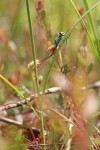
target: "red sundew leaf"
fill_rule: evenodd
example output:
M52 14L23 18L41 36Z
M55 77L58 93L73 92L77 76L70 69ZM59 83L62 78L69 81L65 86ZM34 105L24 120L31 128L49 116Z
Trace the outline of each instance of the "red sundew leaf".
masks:
M89 143L88 138L86 133L87 131L87 123L85 121L83 116L81 112L77 111L75 111L74 114L74 118L75 124L77 128L76 132L73 139L75 145L78 145L76 146L82 150L87 150L89 147Z
M85 135L80 131L78 132L77 133L74 137L73 140L74 145L75 145L79 148L77 149L84 150L89 150L89 142L87 136Z
M36 0L36 9L39 10L43 8L43 4L41 0Z
M86 130L86 125L87 125L84 119L84 115L83 117L82 113L79 113L79 109L78 111L74 111L74 117L75 123L79 131L83 132L84 134Z
M42 0L36 0L36 8L38 16L39 21L40 20L43 20L45 17L45 13L44 4Z

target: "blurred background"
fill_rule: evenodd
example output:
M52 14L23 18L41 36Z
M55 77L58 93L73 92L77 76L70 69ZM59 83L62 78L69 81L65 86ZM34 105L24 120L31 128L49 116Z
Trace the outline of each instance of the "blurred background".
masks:
M93 52L93 49L82 25L80 22L75 28L68 39L63 45L52 69L50 78L48 82L47 87L48 88L61 85L66 91L64 84L60 84L66 81L60 77L62 73L69 81L73 83L73 91L74 103L77 109L81 108L83 113L85 117L90 119L93 114L96 115L99 110L99 102L98 89L83 92L78 89L83 88L95 82L100 80L100 67L98 61ZM33 89L32 72L26 68L29 66L27 65L33 60L31 47L29 27L28 23L27 12L25 0L0 0L0 73L6 78L22 92L27 96L33 93ZM50 45L54 45L55 39L59 32L67 32L78 19L78 16L75 11L72 7L69 0L29 0L30 11L31 17L34 40L35 41L36 59L43 59L47 50ZM17 97L14 95L14 91L6 84L0 79L0 103L1 105L6 103L19 101ZM59 94L54 94L47 97L46 102L47 105L53 106L58 109L64 109L63 103L65 99L63 93ZM42 64L38 70L38 74L43 77L43 82L42 80L39 87L40 91L43 90L43 84L49 69L53 57L51 57ZM100 40L99 34L100 30L97 23L100 22L100 7L98 7L91 12L92 18ZM83 0L73 0L77 9L81 15L86 12ZM91 25L88 20L88 17L84 17L84 22L85 22L92 40L95 43ZM15 135L12 130L11 127L7 127L7 131L3 129L6 133L6 135L8 131L11 138L13 138L12 133ZM23 144L22 132L17 129L19 134L16 136L21 137L19 140ZM88 2L90 7L96 2L99 2L99 0L92 0ZM57 134L59 127L55 129L56 123L53 122L52 125ZM95 107L95 110L93 109L88 113L89 106L87 105ZM60 127L65 129L64 124L59 124ZM96 121L99 122L97 118L92 118L94 122ZM50 113L47 118L47 120L51 119ZM37 121L34 126L39 127ZM18 139L16 137L17 140L13 141L18 144ZM12 118L16 117L13 114L11 117ZM55 139L57 139L56 134L54 134ZM5 146L4 150L9 148ZM52 137L53 133L48 136ZM63 133L61 128L60 133ZM66 72L67 69L71 71ZM6 143L7 142L10 141L6 139ZM21 148L17 147L16 150ZM54 141L53 137L51 141ZM24 146L23 150L26 148ZM89 131L89 133L93 131ZM27 94L26 89L28 92Z

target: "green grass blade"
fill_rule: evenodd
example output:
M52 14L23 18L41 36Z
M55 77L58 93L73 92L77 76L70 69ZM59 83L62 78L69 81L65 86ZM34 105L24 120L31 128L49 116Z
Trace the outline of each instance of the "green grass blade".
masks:
M50 73L55 61L55 60L57 57L61 47L63 44L68 38L71 33L75 28L78 24L78 22L79 24L81 20L91 11L99 5L100 5L100 2L97 3L93 6L85 13L81 16L75 24L65 33L65 37L64 38L61 42L59 47L51 63L47 76L45 80L44 86L43 89L43 94L46 88L47 83L49 79ZM100 56L99 58L98 53L96 53L98 57L99 63L100 61Z
M12 88L21 98L25 100L25 101L33 111L38 117L38 114L33 107L27 100L23 94L11 83L3 76L0 74L0 78Z
M29 4L28 0L26 0L26 4L27 10L28 20L30 32L30 36L32 49L33 59L35 67L35 78L37 90L38 94L39 93L39 89L38 80L38 76L36 64L36 58L35 47L34 40L32 32L32 27L30 13Z
M34 41L32 33L32 28L30 14L29 5L28 0L26 0L27 12L29 25L30 33L31 42L32 48L33 59L35 67L35 78L36 82L37 92L39 95L39 89L38 80L38 76L36 64L36 59L35 48ZM41 112L40 117L40 121L41 131L42 141L44 145L45 143L45 138L44 131L44 127L43 116ZM41 103L40 110L42 112L43 103L42 105ZM43 150L45 150L45 148L43 145Z
M97 59L100 62L100 56L99 53L98 53L96 45L94 43L89 33L88 29L87 29L86 25L83 19L82 19L82 23L85 30L89 39L92 47L92 50L93 50L94 54ZM80 18L81 16L74 3L72 0L69 0L70 3ZM95 39L96 39L96 35L95 35ZM89 8L87 9L88 12ZM90 14L90 13L87 13ZM94 25L93 25L94 26ZM95 31L94 31L95 32ZM96 33L95 33L96 34Z
M99 58L100 56L99 45L97 35L93 21L92 17L90 13L88 13L88 16L90 23L93 33L96 47L97 47L97 50L99 54ZM87 1L88 0L83 0L84 5L86 10L90 9L89 8L89 5Z

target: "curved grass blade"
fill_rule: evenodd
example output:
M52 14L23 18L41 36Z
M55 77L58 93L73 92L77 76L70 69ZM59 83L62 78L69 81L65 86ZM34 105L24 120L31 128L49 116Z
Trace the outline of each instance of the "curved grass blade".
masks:
M38 114L30 103L29 101L28 103L28 101L22 93L11 83L3 76L0 74L0 78L12 88L21 98L25 100L25 101L28 105L39 118Z
M85 30L90 41L93 51L94 52L95 56L100 63L100 55L99 52L97 48L98 48L98 43L97 43L97 47L96 46L92 39L92 40L86 25L85 23L84 20L82 20L82 23ZM73 0L69 0L70 3L80 18L81 16L79 12L77 9L73 1ZM95 33L94 25L93 25L93 22L91 21L92 22L93 30L95 36L94 37L95 37L95 41L97 38L96 38L96 33ZM89 10L89 7L86 9ZM86 14L89 15L90 13ZM86 3L84 2L84 3ZM85 0L86 1L86 0ZM92 20L92 19L91 20Z
M51 70L54 64L55 60L57 57L60 50L60 49L64 43L69 37L72 31L74 30L78 23L80 23L81 20L91 11L99 5L100 5L100 2L97 2L95 5L90 8L87 12L83 14L73 26L65 33L65 37L64 37L59 45L59 47L51 63L48 73L47 77L46 77L43 89L43 94L46 88L47 82L48 82ZM98 53L96 53L98 57L99 62L100 60L100 56L99 58Z

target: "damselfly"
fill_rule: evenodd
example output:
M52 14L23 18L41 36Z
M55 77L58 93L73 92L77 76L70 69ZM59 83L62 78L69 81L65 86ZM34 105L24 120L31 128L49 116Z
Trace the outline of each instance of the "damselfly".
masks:
M56 37L54 45L50 46L47 51L44 57L40 62L42 65L42 63L53 55L54 55L57 49L59 44L62 39L62 37L66 34L63 32L59 32L58 36Z

